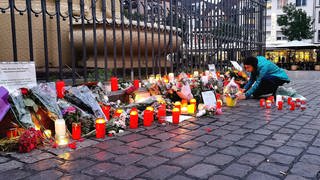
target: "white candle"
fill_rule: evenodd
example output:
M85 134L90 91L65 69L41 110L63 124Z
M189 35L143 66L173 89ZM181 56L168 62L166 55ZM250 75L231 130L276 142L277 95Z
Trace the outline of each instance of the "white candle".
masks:
M168 74L169 82L175 81L174 80L174 73L170 73Z
M56 137L61 136L65 136L66 134L66 129L65 120L63 119L57 119L55 122L55 129Z
M194 75L192 76L197 77L199 76L199 72L198 71L194 71Z

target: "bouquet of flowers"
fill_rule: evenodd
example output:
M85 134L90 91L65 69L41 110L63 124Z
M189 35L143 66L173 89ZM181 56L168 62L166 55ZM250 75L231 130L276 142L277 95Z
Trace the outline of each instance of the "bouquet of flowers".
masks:
M124 110L123 112L120 116L116 117L113 117L112 119L107 122L107 132L110 134L114 134L123 132L123 131L126 127L126 120L129 118L126 112Z
M234 78L232 78L230 82L225 86L224 90L224 94L226 105L232 107L236 105L236 97L237 97L236 95L239 91L239 85L234 82Z
M40 144L43 137L41 131L37 130L36 130L33 128L29 128L20 136L19 143L19 152L24 153L29 152L36 148L38 144Z

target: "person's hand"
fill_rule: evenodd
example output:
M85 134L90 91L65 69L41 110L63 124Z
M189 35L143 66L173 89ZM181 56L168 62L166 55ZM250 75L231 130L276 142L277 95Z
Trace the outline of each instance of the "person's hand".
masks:
M238 93L237 96L238 101L239 100L243 100L247 98L246 97L244 93Z

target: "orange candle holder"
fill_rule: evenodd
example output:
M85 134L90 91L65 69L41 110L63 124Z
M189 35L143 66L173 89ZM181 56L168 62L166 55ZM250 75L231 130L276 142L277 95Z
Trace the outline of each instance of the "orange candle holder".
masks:
M172 111L172 123L175 124L179 124L180 118L180 110L178 108L174 108Z
M154 116L153 111L147 110L145 110L144 113L144 122L143 120L144 126L146 126L147 127L152 125L153 120Z
M101 118L97 118L99 119L96 119L95 123L96 133L96 138L100 139L101 138L105 138L106 130L106 123L105 119Z
M77 123L72 123L72 139L77 140L79 140L81 137L81 123L79 122Z
M134 129L138 128L138 114L137 110L131 110L130 115L130 123L129 127L132 129Z

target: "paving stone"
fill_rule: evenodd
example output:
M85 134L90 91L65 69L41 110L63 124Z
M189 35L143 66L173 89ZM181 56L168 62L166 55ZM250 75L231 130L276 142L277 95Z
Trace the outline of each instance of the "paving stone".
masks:
M287 180L307 180L307 179L301 176L295 175L289 175L284 179Z
M94 162L89 160L83 159L79 160L71 161L66 162L60 166L58 167L64 171L66 171L72 173L74 172L81 171L81 170L93 165L94 163Z
M61 161L56 159L44 159L46 160L39 161L33 164L31 164L27 167L33 170L40 171L46 170L52 168L56 167L64 162Z
M278 165L274 163L262 163L257 169L264 172L267 172L274 175L281 175L280 172L280 171L285 172L287 172L288 168L289 167L285 166Z
M196 141L188 141L188 142L181 144L178 146L186 149L192 149L190 150L196 149L200 147L206 145L202 142Z
M259 142L253 140L249 140L246 139L242 140L241 140L235 143L237 145L245 147L252 148L256 146Z
M310 129L302 129L297 132L303 134L316 135L318 132L318 130Z
M188 124L184 126L183 127L183 128L191 130L193 130L197 129L201 126L191 123Z
M170 139L170 140L183 143L188 141L194 138L194 137L189 135L183 134L176 136Z
M0 163L3 163L9 161L10 159L3 157L0 156Z
M216 140L208 144L210 146L217 148L224 148L229 146L233 144L233 142L231 141L219 139L217 140Z
M238 126L227 124L229 125L222 126L221 129L229 130L232 131L236 130L240 128L240 126Z
M162 149L158 147L146 146L148 147L146 147L139 149L138 149L133 152L146 155L153 155L158 153L162 151L164 149Z
M180 135L185 133L190 132L190 130L182 128L178 128L170 131L172 133L179 134Z
M308 163L300 162L294 164L290 171L291 173L305 177L314 178L316 178L318 171L319 173L320 167L320 166Z
M206 130L204 129L206 128L201 129L203 128L199 128L199 129L188 132L186 134L194 137L195 138L205 134L208 134Z
M268 140L264 141L263 140L262 144L274 147L278 147L282 146L285 142L283 141L271 139Z
M234 134L229 134L224 136L220 139L223 139L231 141L238 141L245 136L242 135Z
M154 144L153 145L153 146L158 147L162 149L168 149L176 146L180 144L179 142L171 141L170 140L168 141L162 142Z
M228 176L222 175L215 175L210 178L208 179L211 180L236 180L233 178Z
M287 128L282 128L277 132L284 134L290 134L290 135L295 133L295 130Z
M265 135L269 135L273 133L273 131L266 129L259 129L255 131L254 132L254 133L259 134Z
M89 156L89 158L100 161L105 161L116 157L116 155L106 151L102 151L100 152L99 152Z
M120 137L121 138L117 138L121 141L123 141L127 143L130 142L138 140L145 138L146 138L146 136L139 134L136 133L132 134Z
M268 137L266 135L256 134L251 134L247 136L246 139L255 140L260 142L266 139Z
M94 146L101 149L105 149L103 150L107 149L122 145L124 144L123 142L116 140L107 140L109 141L105 141L97 144Z
M173 160L169 162L168 163L173 165L185 168L188 168L196 164L202 160L203 159L204 159L203 157L195 155L190 154L186 154Z
M222 171L223 174L237 177L242 178L248 174L248 173L252 168L250 166L238 164L236 163L234 163L232 164Z
M32 175L32 173L27 171L20 170L15 169L13 170L9 170L2 173L0 173L0 177L1 177L0 179L7 180L14 180L23 179L31 175Z
M85 148L72 152L70 152L64 153L58 156L60 158L66 160L73 160L80 159L84 157L88 157L90 155L100 152L100 150L96 148L88 147L89 148Z
M24 164L20 162L13 160L0 164L0 173L3 172L8 171L13 169L17 169L23 167Z
M161 133L154 136L152 136L152 138L162 140L160 141L164 141L171 138L176 136L177 135L173 133L163 132L165 133Z
M118 165L113 163L106 163L102 162L104 163L99 163L92 166L93 165L87 166L87 168L83 170L82 169L82 173L84 173L93 176L100 176L105 175L114 171L117 171L118 169L122 169L121 166Z
M201 147L191 151L190 153L197 155L204 156L208 156L216 152L217 150L218 149L207 146L203 146Z
M246 135L251 133L254 131L251 129L240 128L232 132L234 134Z
M224 136L230 133L232 131L227 130L219 129L212 131L212 134L216 136Z
M205 158L204 162L207 163L216 165L221 166L225 165L226 164L227 164L233 160L234 160L234 157L228 155L220 154L215 154L211 156L210 156L206 158Z
M160 141L158 140L153 139L149 138L146 138L142 139L128 143L127 145L131 147L138 148L146 147L146 146L157 143L158 142Z
M268 157L269 161L269 162L273 162L282 164L287 165L291 164L295 159L295 157L287 155L275 153L273 154Z
M87 175L81 174L77 174L73 175L67 175L60 178L60 180L76 180L74 179L79 180L90 180L94 179L94 178Z
M278 178L273 176L260 172L253 172L253 173L249 175L246 179L249 180L281 180Z
M192 180L192 179L185 176L179 175L177 175L173 177L168 180Z
M292 139L296 140L309 142L312 141L313 137L314 139L314 135L302 134L296 134L292 136Z
M317 146L319 146L320 148L320 139L318 138L317 138L312 145Z
M157 156L151 156L147 157L136 163L136 164L147 167L148 168L153 168L159 165L164 163L169 160L169 159Z
M242 155L248 151L249 149L250 148L245 148L237 146L231 146L221 151L220 152L224 154L231 155L237 157L241 156Z
M125 165L126 166L134 163L139 161L144 158L144 156L140 154L130 153L131 154L122 155L117 157L112 161L118 163L122 165Z
M152 130L147 130L140 133L142 134L151 136L155 136L154 135L162 133L163 131L158 130L160 129L150 129Z
M107 149L107 151L111 152L112 153L120 155L124 154L128 154L136 150L137 149L130 146L124 145L120 145L122 146L118 146Z
M209 143L217 139L218 137L217 136L209 135L203 135L199 137L194 140L204 142L206 143Z
M301 156L300 161L306 163L314 164L316 165L320 165L320 156L315 155L303 154L305 155Z
M308 144L308 143L300 141L293 140L289 140L291 141L288 141L286 145L296 147L303 148L307 148Z
M281 141L287 141L290 137L290 135L284 134L273 134L272 139L275 139Z
M119 168L117 171L113 171L109 173L107 173L111 176L121 179L132 179L140 174L141 174L146 171L147 171L147 169L131 165L132 166L127 166L123 168Z
M176 147L174 148L168 149L163 151L160 153L158 154L164 157L171 158L175 158L184 154L188 152L188 150L181 148Z
M260 123L252 122L254 123L250 123L243 126L244 128L253 129L258 129L262 126L264 125Z
M210 176L219 171L219 168L215 166L207 164L198 164L190 168L186 171L185 172L186 174L195 178L202 179L206 179Z
M287 128L289 128L297 130L301 129L301 126L289 124L289 125L284 126Z
M55 170L47 170L45 171L41 171L40 173L33 175L28 178L30 180L49 179L47 180L52 179L57 179L63 175L63 173L59 171Z
M246 164L252 166L256 166L261 163L261 162L265 160L265 157L261 155L253 153L249 153L247 154L246 154L242 156L241 157L238 161L239 163Z
M160 179L165 179L175 174L181 170L181 168L180 167L165 165L161 165L149 171L142 175L144 177L150 178L153 179L157 179L162 180Z
M277 152L279 152L285 154L296 156L297 156L303 152L303 149L289 146L283 146L279 148L278 147Z
M317 147L312 146L308 148L307 153L318 155L320 155L320 148L318 147Z

